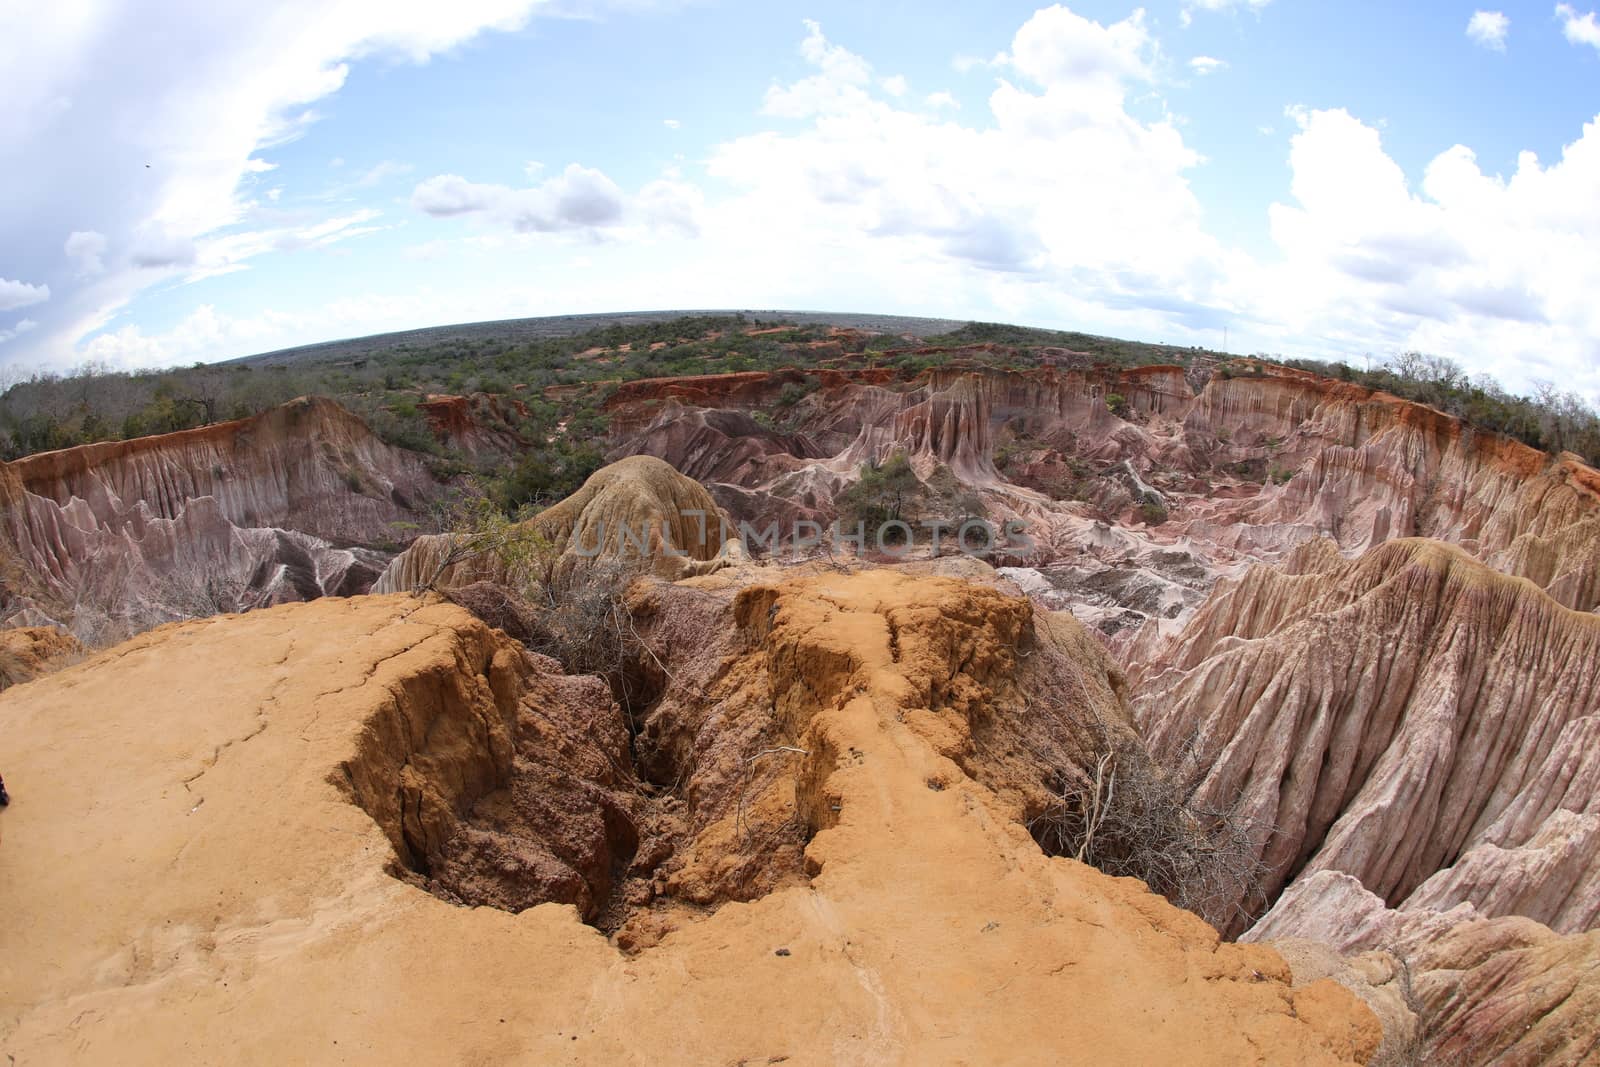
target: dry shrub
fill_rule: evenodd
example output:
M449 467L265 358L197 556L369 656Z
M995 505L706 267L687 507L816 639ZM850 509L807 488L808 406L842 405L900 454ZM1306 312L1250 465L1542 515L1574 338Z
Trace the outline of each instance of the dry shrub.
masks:
M442 591L445 597L530 648L559 662L567 673L595 675L607 680L622 707L632 716L641 712L650 695L640 681L640 661L651 655L638 634L626 602L627 589L643 572L639 561L603 559L562 572L551 567L544 581L527 580L508 587L485 581Z
M1029 830L1046 853L1076 858L1114 876L1137 877L1177 906L1193 911L1225 933L1236 933L1254 919L1238 902L1254 899L1267 872L1260 860L1260 844L1273 830L1243 816L1237 809L1219 810L1197 803L1194 796L1202 778L1192 744L1184 747L1174 767L1159 766L1136 739L1115 735L1097 721L1090 726L1094 754L1085 770L1057 771L1051 784L1055 802L1029 821Z
M445 598L464 608L492 628L500 630L518 642L531 647L536 639L536 618L532 605L498 584L487 581L481 581L441 591Z
M0 690L30 680L34 676L34 672L30 665L19 656L5 649L0 649Z
M636 683L639 662L648 652L635 626L626 601L628 588L644 571L638 560L603 559L559 573L532 590L533 632L529 647L560 662L569 674L592 674L607 679L625 711L636 715L648 699Z

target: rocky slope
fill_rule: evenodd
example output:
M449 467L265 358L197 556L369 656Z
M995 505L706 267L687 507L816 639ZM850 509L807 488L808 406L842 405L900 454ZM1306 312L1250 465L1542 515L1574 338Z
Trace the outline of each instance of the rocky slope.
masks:
M1487 915L1523 914L1565 933L1593 928L1600 917L1600 618L1560 606L1530 582L1499 574L1450 545L1402 539L1346 561L1326 542L1308 544L1281 569L1260 566L1210 599L1182 634L1135 671L1136 711L1157 757L1202 768L1197 794L1213 807L1233 806L1261 825L1260 852L1271 872L1260 900L1244 903L1256 914L1289 882L1325 870L1344 872L1393 906L1442 910L1468 902Z
M563 842L516 837L541 826L515 788L536 757L591 752L567 771L601 777L605 729L585 733L598 694L564 681L459 609L398 596L319 601L162 628L59 674L0 694L0 740L15 801L3 814L7 947L0 970L0 1031L17 1062L225 1060L247 1062L408 1059L516 1062L1022 1062L1048 1055L1079 1062L1358 1063L1378 1046L1374 1016L1331 981L1291 988L1287 965L1267 947L1219 944L1215 932L1132 883L1041 853L1018 822L1001 761L969 772L960 755L994 709L983 698L1018 684L1029 607L955 582L875 572L760 585L675 587L736 624L712 692L657 726L658 747L673 748L674 727L704 735L714 764L701 783L738 780L759 750L794 747L750 807L787 806L805 830L799 879L749 901L695 913L655 946L626 956L563 902L511 910L457 907L413 884L460 835L472 833L489 856L500 833L506 870L537 866ZM1109 666L1081 633L1065 650L1083 686L1060 692L1072 714L1117 712ZM718 875L741 862L739 838L701 834L683 868ZM678 801L726 828L728 795L690 788ZM571 820L566 845L606 836L605 820ZM746 727L764 715L772 734Z
M980 495L992 519L1025 521L1038 547L1001 560L1033 569L1083 620L1125 635L1148 618L1185 619L1217 578L1236 575L1249 562L1278 560L1305 541L1328 537L1350 554L1395 538L1427 536L1449 541L1506 572L1527 577L1570 608L1600 608L1600 475L1569 455L1558 460L1415 403L1301 372L1242 361L1214 373L1187 374L1180 368L1041 367L1014 371L950 364L907 379L886 368L841 367L806 376L790 371L627 382L606 404L618 442L611 455L655 454L706 485L735 518L790 530L796 520L830 521L838 495L859 476L860 466L903 451L921 478L947 477ZM1198 578L1177 579L1173 568L1200 570Z
M493 455L498 456L515 455L526 449L530 443L517 428L529 415L527 406L517 398L479 392L468 395L429 395L419 405L437 439L447 447L467 456Z
M1299 979L1333 977L1360 993L1385 1021L1386 1041L1377 1063L1587 1064L1600 1050L1600 698L1600 616L1564 607L1532 581L1497 572L1453 545L1416 539L1388 541L1346 560L1329 540L1304 544L1279 567L1258 565L1236 582L1224 582L1179 634L1165 637L1148 628L1132 650L1135 711L1154 753L1194 784L1197 807L1228 811L1251 827L1267 875L1255 894L1238 894L1232 933L1281 946Z
M1486 918L1468 903L1442 913L1420 909L1391 910L1350 876L1325 870L1296 883L1245 940L1270 943L1285 955L1298 982L1332 977L1359 994L1384 1021L1386 1037L1375 1064L1445 1063L1575 1067L1596 1062L1600 1041L1600 930L1562 936L1531 920L1518 917Z
M414 523L439 487L419 456L380 442L359 419L329 400L300 399L253 418L178 433L32 455L0 468L0 564L5 568L0 617L12 624L60 623L97 640L172 619L366 590L387 558L370 548L406 537L396 524Z

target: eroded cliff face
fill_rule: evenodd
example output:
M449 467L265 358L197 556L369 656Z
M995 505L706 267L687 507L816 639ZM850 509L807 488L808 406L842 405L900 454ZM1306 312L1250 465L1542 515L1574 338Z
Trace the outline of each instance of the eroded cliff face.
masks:
M1576 1067L1593 1062L1600 1045L1600 931L1561 935L1530 919L1513 916L1487 918L1467 903L1442 912L1416 908L1391 909L1347 874L1323 871L1295 883L1245 940L1275 945L1289 961L1297 981L1332 977L1361 995L1385 1021L1386 1039L1374 1064L1446 1063Z
M1451 542L1504 570L1531 578L1567 606L1587 611L1600 604L1589 571L1597 550L1595 517L1600 514L1600 477L1570 454L1555 461L1535 449L1496 435L1475 432L1469 425L1426 407L1361 387L1277 368L1263 377L1213 378L1183 420L1193 448L1220 463L1245 456L1265 444L1288 483L1247 500L1221 502L1207 507L1196 527L1218 533L1224 524L1245 527L1260 542L1262 530L1274 531L1285 548L1314 535L1331 538L1347 552L1357 552L1394 538L1425 536Z
M0 694L0 740L15 801L4 813L8 938L0 1014L18 1060L224 1058L236 1061L493 1058L501 1062L1030 1060L1046 1053L1114 1062L1363 1062L1379 1044L1377 1022L1355 997L1327 980L1291 988L1289 967L1267 947L1220 944L1214 931L1131 882L1042 854L1015 817L1026 801L1005 786L1010 749L986 758L979 734L1007 712L990 701L1024 684L1032 609L1023 601L948 580L877 572L745 585L719 574L660 592L655 626L695 624L672 600L695 599L733 632L701 634L701 645L729 651L700 700L684 671L676 696L656 708L655 752L694 732L706 737L706 762L679 801L704 827L680 869L683 886L724 883L747 857L739 810L761 827L784 812L799 825L802 880L679 922L670 937L630 957L580 920L578 901L511 910L454 907L414 882L449 873L440 861L464 833L481 845L479 873L559 855L558 841L505 835L539 825L514 788L538 755L576 776L600 775L606 730L582 737L584 709L601 705L459 609L402 596L317 601L160 629L57 675ZM1059 655L1078 681L1058 689L1068 714L1116 714L1115 685L1091 638L1064 619ZM749 781L745 794L717 793L716 782ZM118 872L118 892L100 891L106 869Z
M99 641L171 619L363 591L371 585L388 557L372 548L407 537L400 526L413 522L440 488L419 456L384 444L358 418L329 400L301 399L255 417L178 433L39 454L8 464L0 478L0 534L7 543L3 617L12 624L56 622Z
M1258 912L1289 883L1325 870L1346 873L1393 907L1443 910L1468 902L1487 916L1522 914L1564 933L1588 930L1600 922L1600 618L1562 607L1527 580L1506 577L1441 542L1405 539L1345 561L1325 542L1304 547L1282 569L1259 567L1213 596L1183 633L1136 670L1136 710L1155 754L1171 759L1193 744L1205 799L1223 807L1236 803L1263 826L1260 848L1272 874L1249 909Z
M1304 543L1279 566L1261 565L1217 589L1180 633L1163 637L1149 629L1132 649L1134 708L1152 751L1169 765L1194 774L1199 805L1233 812L1251 825L1267 875L1255 893L1239 893L1232 932L1259 943L1282 943L1298 978L1333 977L1360 993L1385 1020L1386 1042L1378 1063L1590 1063L1600 1046L1600 970L1600 615L1565 608L1533 581L1500 573L1456 547L1428 539L1388 540L1349 560L1328 540Z
M526 404L518 398L480 392L467 395L428 395L420 406L435 435L445 446L468 456L502 456L518 454L530 445L518 428L529 414Z
M1251 562L1279 560L1304 542L1328 537L1349 555L1396 538L1428 536L1451 542L1503 571L1529 578L1565 605L1587 612L1600 606L1600 475L1570 456L1557 460L1415 403L1297 371L1259 367L1192 378L1177 367L1000 370L952 364L907 379L876 367L814 374L814 390L797 400L784 398L803 378L791 371L628 382L606 404L620 442L611 455L654 454L703 482L737 519L790 531L797 521L831 521L839 493L856 480L861 466L903 451L922 479L949 478L980 495L992 519L1023 521L1039 548L997 560L1038 572L1026 581L1057 594L1051 603L1100 628L1120 649L1149 618L1183 622L1218 578L1235 576ZM785 412L781 431L757 423L752 414ZM1174 567L1202 576L1175 581ZM1153 587L1165 590L1150 611Z

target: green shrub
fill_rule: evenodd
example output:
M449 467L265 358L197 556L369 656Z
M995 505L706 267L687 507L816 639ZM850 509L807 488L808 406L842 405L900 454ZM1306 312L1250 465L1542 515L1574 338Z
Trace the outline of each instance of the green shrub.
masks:
M902 521L909 501L921 492L922 486L911 467L905 452L897 452L880 464L862 464L859 481L839 496L837 501L841 520L851 524L862 522L870 532L890 521Z

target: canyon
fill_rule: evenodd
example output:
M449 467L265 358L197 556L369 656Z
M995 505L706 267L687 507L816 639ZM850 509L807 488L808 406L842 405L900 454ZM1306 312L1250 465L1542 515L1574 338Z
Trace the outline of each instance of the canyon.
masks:
M421 521L438 487L422 456L383 443L354 415L333 401L307 397L251 418L172 434L42 453L0 465L0 535L6 543L0 617L9 625L63 625L92 640L114 639L162 622L319 597L365 592L389 558L377 546L407 538L405 527Z
M809 367L610 382L599 395L607 463L570 496L509 527L529 539L466 552L461 531L429 532L434 509L469 483L424 455L385 442L339 403L307 397L245 421L22 458L0 470L0 617L7 623L0 742L13 792L0 859L22 931L0 995L5 1045L47 1059L74 1045L153 1062L185 1050L319 1058L450 1050L466 1004L402 981L408 956L425 953L436 983L473 991L474 1046L486 1058L541 1061L670 1057L746 1062L1023 1059L1043 1048L1080 1061L1587 1063L1600 1043L1600 472L1370 388L1252 359L1122 368L1047 349L1031 367L996 366L993 344L941 351L928 369L877 365L847 336L817 344ZM621 651L601 676L565 672L506 597L530 583L527 543L543 590L611 581ZM906 554L837 536L793 540L795 525L849 523L872 474L901 461L913 476L892 514L911 524L966 515L1027 533L974 560L949 533ZM521 397L429 396L421 406L441 443L488 463L529 449ZM1238 844L1238 871L1184 893L1113 846L1170 793L1182 849ZM113 860L132 888L93 919L50 912ZM752 549L739 524L779 533ZM342 988L353 967L374 984Z

